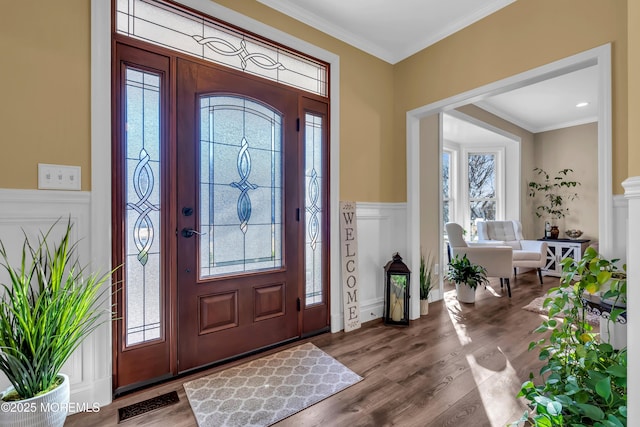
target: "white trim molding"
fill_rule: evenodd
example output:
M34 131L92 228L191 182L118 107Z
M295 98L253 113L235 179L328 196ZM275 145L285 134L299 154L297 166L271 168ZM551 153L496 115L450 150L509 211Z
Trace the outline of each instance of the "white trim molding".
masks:
M627 259L634 261L627 264L627 278L630 285L627 289L627 306L632 307L640 307L640 287L636 285L640 280L640 265L637 261L640 257L640 221L637 220L640 216L640 176L629 178L622 183L628 203L627 242ZM627 338L628 362L628 401L632 402L640 400L640 364L636 362L640 359L640 340ZM627 314L627 337L640 336L640 316L631 309ZM628 408L628 420L640 420L640 406L631 404Z

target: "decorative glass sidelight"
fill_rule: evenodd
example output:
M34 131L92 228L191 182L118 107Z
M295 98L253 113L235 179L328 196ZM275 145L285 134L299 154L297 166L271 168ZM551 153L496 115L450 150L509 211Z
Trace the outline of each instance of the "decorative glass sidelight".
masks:
M160 283L161 262L160 253L160 142L160 75L127 67L125 77L125 121L126 125L125 148L126 157L125 174L126 179L125 246L126 255L125 270L125 313L126 345L129 346L161 338L160 318L161 310Z
M324 302L323 287L323 270L322 265L323 243L323 223L322 218L324 214L323 207L323 178L322 174L323 168L323 117L306 112L305 119L305 229L305 269L306 283L305 288L306 306Z
M282 210L282 117L277 111L248 98L224 95L206 95L200 97L200 230L206 233L200 237L200 278L260 270L281 268L282 264L282 235L283 231Z
M158 0L116 0L116 31L121 34L168 48L209 61L223 65L323 96L328 96L327 73L328 69L326 65L314 59L289 50L281 46L211 19L206 18L176 4Z

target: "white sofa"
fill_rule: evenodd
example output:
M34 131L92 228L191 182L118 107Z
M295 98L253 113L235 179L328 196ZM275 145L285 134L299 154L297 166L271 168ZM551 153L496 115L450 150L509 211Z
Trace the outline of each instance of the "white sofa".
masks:
M476 222L478 234L478 243L482 244L503 246L508 244L512 249L514 274L517 267L537 269L538 274L541 286L543 283L541 268L546 265L547 243L539 240L525 240L522 233L522 227L520 221L510 220L512 221L480 221Z
M449 241L450 256L453 257L457 255L462 256L466 254L471 263L482 266L486 269L488 277L497 277L501 279L501 286L506 282L508 296L511 297L510 279L513 270L512 261L512 257L513 248L507 245L502 246L484 245L475 245L464 240L462 227L456 223L447 223L445 226Z

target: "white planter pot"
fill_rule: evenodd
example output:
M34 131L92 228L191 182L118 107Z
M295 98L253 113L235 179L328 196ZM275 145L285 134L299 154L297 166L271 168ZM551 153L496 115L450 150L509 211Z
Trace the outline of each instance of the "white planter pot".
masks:
M600 316L600 338L601 342L605 342L611 344L614 349L621 349L627 346L627 314L626 313L619 314L615 322L610 319L610 314L613 309L626 309L626 304L618 302L614 305L615 301L603 299L600 303L600 307L601 311Z
M466 284L456 284L457 298L460 302L467 303L475 303L475 288L472 288Z
M427 300L422 300L421 298L420 303L420 315L428 315L429 309L429 301Z
M625 323L615 322L608 318L600 317L600 341L603 343L608 343L612 345L614 349L618 350L627 346L627 324Z
M0 426L23 427L63 427L68 412L70 391L68 375L63 374L59 374L63 379L63 383L49 392L39 396L28 399L18 401L6 402L2 401L2 409L0 412ZM12 386L0 394L3 396L14 390Z

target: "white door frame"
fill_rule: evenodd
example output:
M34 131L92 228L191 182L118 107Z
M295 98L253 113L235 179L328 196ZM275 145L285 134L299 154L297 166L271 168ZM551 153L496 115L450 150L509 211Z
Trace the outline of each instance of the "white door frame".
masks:
M407 202L407 242L409 267L414 271L419 271L420 257L420 119L479 101L486 98L591 66L597 66L598 80L598 191L599 215L599 251L609 258L613 250L612 144L611 55L611 44L606 44L589 50L477 88L409 111L406 116ZM411 318L419 318L419 303L417 299L411 305ZM442 298L443 286L441 274L438 295ZM419 289L416 281L411 292L416 295ZM444 235L439 225L439 236ZM443 150L441 142L439 150Z

